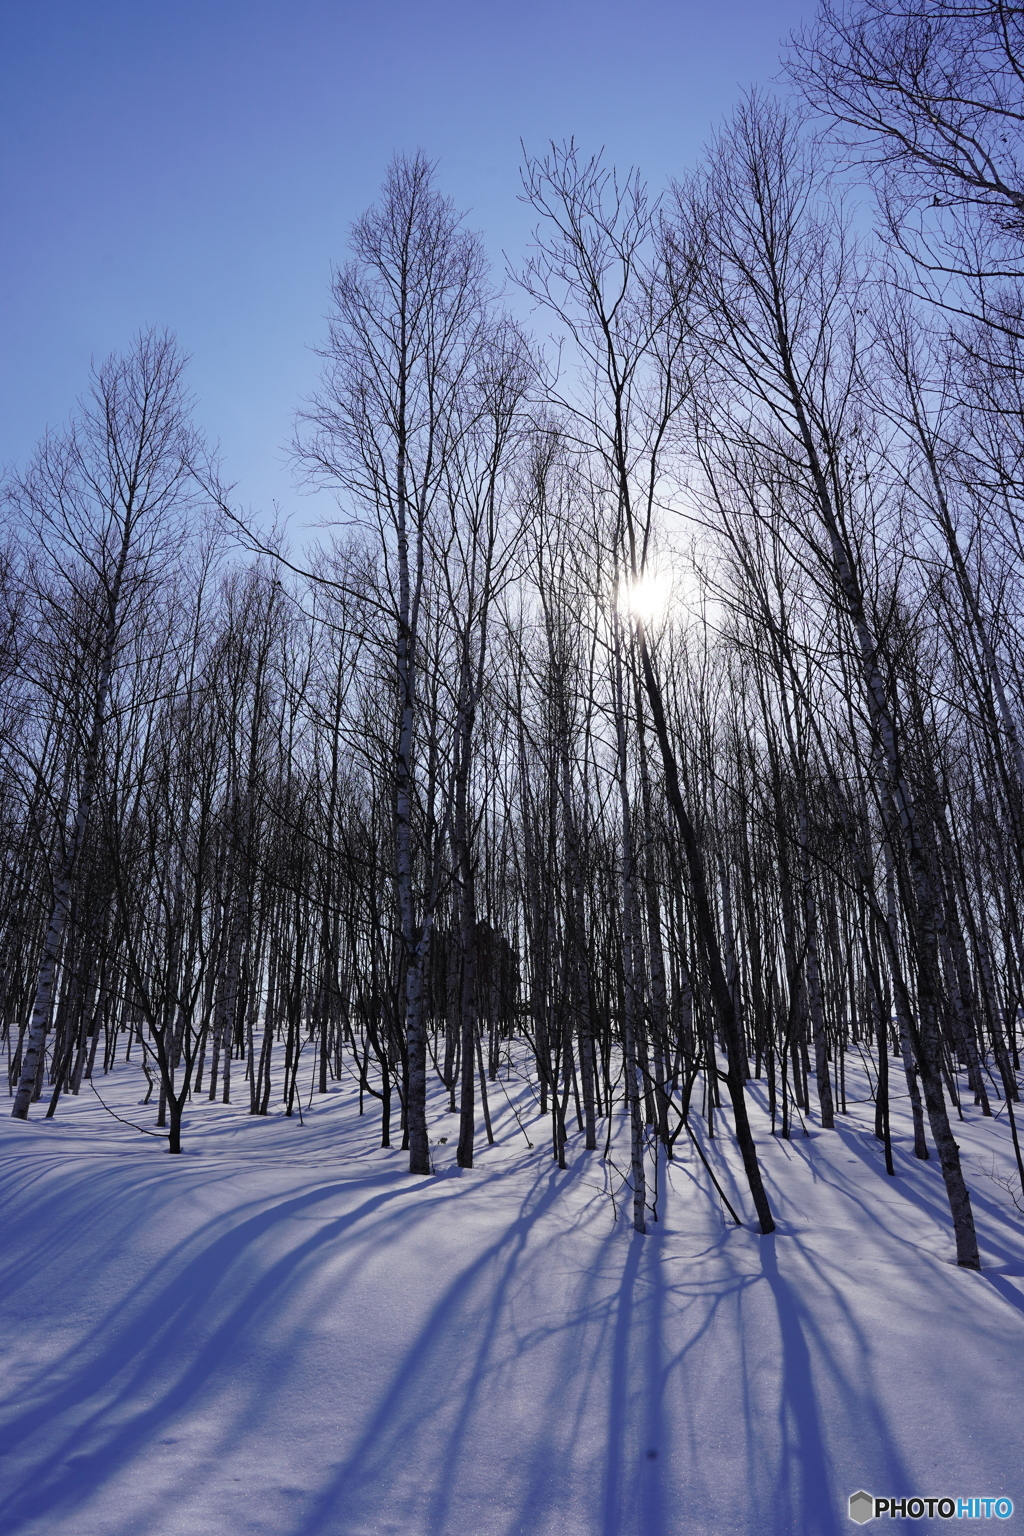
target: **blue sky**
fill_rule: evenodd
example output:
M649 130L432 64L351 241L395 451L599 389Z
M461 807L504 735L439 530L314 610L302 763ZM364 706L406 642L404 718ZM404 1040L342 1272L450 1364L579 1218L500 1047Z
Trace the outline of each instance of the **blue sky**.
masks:
M310 510L296 492L286 453L295 408L315 383L331 263L344 259L348 225L372 201L393 151L422 149L439 162L438 181L481 232L497 269L523 252L531 219L517 199L521 138L531 151L569 135L620 165L639 164L654 185L694 163L709 130L746 86L777 75L780 39L813 11L813 0L547 0L505 4L448 0L0 0L0 463L23 463L45 427L62 421L85 384L90 359L125 346L140 326L169 326L189 353L198 420L216 441L242 503L265 514L273 502L304 523Z

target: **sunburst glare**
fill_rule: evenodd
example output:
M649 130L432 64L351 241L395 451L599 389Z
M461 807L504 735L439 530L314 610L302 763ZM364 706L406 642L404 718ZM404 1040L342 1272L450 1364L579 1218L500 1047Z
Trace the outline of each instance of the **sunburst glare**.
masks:
M649 568L636 578L625 578L620 582L618 604L621 612L647 625L657 622L666 616L671 601L673 581L670 571Z

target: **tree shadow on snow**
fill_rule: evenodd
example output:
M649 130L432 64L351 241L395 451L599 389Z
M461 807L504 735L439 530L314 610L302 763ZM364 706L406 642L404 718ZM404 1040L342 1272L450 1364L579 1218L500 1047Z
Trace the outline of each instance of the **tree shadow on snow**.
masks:
M185 1423L212 1422L200 1452L177 1474L183 1496L244 1452L271 1446L292 1364L317 1324L381 1272L397 1275L395 1294L423 1300L390 1338L368 1331L361 1341L368 1383L359 1402L327 1360L302 1406L311 1427L338 1422L338 1456L307 1476L302 1506L261 1525L226 1519L225 1536L259 1528L301 1536L685 1536L835 1536L846 1527L843 1444L858 1436L863 1462L892 1488L910 1483L883 1412L868 1339L823 1265L801 1249L797 1263L815 1285L813 1307L791 1272L786 1240L729 1228L702 1197L665 1192L663 1222L644 1239L611 1221L604 1204L580 1199L596 1160L585 1154L567 1171L523 1158L512 1186L503 1167L413 1184L398 1171L361 1169L356 1179L319 1177L280 1196L257 1192L172 1245L5 1416L4 1454L17 1469L0 1500L0 1530L73 1528L74 1516L118 1477L143 1469L111 1534L164 1529L169 1487L150 1489L145 1458ZM45 1269L63 1219L85 1222L110 1204L102 1178L68 1185L49 1211L31 1255ZM439 1242L450 1261L442 1273L421 1272L417 1238ZM465 1207L491 1221L458 1225ZM329 1205L342 1194L352 1207L333 1215ZM677 1183L694 1177L680 1164Z

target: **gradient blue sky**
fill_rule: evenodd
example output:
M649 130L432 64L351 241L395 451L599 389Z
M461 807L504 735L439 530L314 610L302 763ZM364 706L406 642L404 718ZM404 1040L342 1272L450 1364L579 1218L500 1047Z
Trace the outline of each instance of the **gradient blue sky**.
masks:
M521 0L516 6L476 0L0 0L0 464L24 463L42 430L63 420L85 384L90 360L126 345L139 326L172 327L189 353L198 419L220 448L241 501L265 514L274 502L302 524L312 509L297 495L286 452L294 410L315 382L331 264L344 258L348 226L375 195L393 151L421 148L439 161L438 180L483 235L498 269L525 249L531 218L517 199L521 137L530 151L572 134L587 151L601 146L618 165L639 164L654 185L686 169L742 88L777 74L780 40L815 8L812 0Z

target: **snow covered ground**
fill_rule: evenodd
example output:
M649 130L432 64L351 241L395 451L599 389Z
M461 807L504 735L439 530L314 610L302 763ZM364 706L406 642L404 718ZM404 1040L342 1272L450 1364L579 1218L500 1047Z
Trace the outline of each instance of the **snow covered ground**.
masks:
M1024 1528L1024 1222L990 1174L1013 1169L1003 1112L994 1131L972 1107L958 1130L980 1233L985 1272L957 1270L939 1168L913 1160L905 1121L897 1114L896 1179L886 1179L868 1102L857 1105L836 1131L772 1141L756 1108L753 1121L780 1230L758 1237L727 1125L706 1152L748 1226L735 1229L689 1144L660 1179L658 1218L647 1238L634 1236L608 1197L619 1176L573 1137L568 1171L557 1171L529 1087L514 1077L508 1085L531 1142L493 1089L498 1140L467 1173L453 1167L457 1124L438 1095L431 1111L436 1177L411 1179L401 1151L379 1151L376 1104L361 1120L349 1088L315 1098L304 1122L198 1102L186 1117L182 1157L109 1117L87 1086L50 1121L1 1119L0 1531L6 1536L242 1536L678 1536L848 1532L847 1496L861 1487L878 1496L1009 1496L1016 1512L997 1529ZM154 1105L140 1110L142 1075L129 1065L97 1083L116 1112L152 1128ZM932 1523L884 1520L889 1531ZM847 1091L867 1094L851 1066Z

